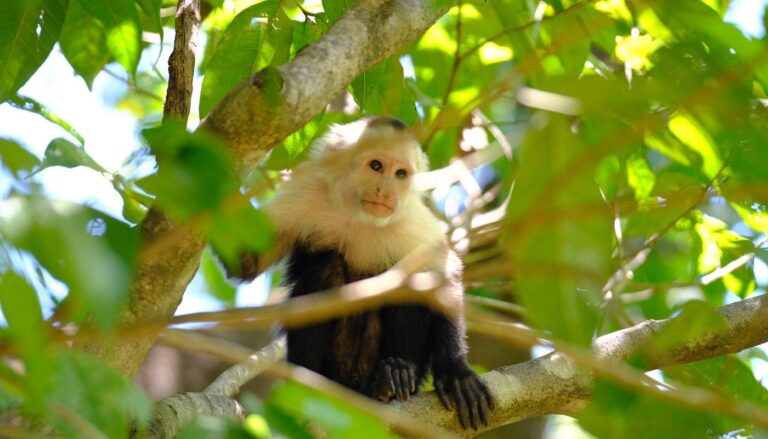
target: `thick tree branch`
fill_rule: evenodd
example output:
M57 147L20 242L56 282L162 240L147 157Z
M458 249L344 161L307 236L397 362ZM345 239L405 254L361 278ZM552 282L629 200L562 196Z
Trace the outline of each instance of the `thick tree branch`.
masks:
M205 241L201 236L192 230L187 233L173 235L177 238L163 246L152 245L155 241L172 233L177 227L167 215L152 207L141 224L142 240L142 250L127 306L121 312L118 318L121 326L131 326L145 321L169 317L174 313L188 284L196 271ZM176 34L173 51L169 60L169 81L164 111L163 121L174 120L185 124L190 110L195 58L196 36L200 21L200 0L179 0L176 19ZM141 336L128 339L118 346L111 343L91 343L82 347L85 351L105 361L128 376L134 376L153 344L158 331ZM154 251L145 251L150 245Z
M429 28L452 5L452 1L414 0L362 0L354 6L316 43L303 49L292 62L274 69L267 69L258 73L234 89L207 117L202 128L212 131L229 143L245 170L256 164L270 147L298 129L319 112L356 77L376 63L395 54Z
M222 416L226 418L241 421L245 415L244 409L233 397L237 395L241 386L274 363L282 359L285 353L285 342L279 339L254 353L245 347L188 331L174 330L167 330L160 337L160 342L192 351L203 352L226 359L237 364L228 369L202 392L177 394L157 402L154 407L154 416L145 437L152 438L166 438L175 437L182 428L202 414Z
M591 355L588 361L576 352L557 352L526 362L497 369L483 375L483 379L493 392L498 405L489 418L489 429L531 417L552 414L572 414L585 406L594 380L593 373L626 385L625 376L615 370L623 371L627 366L616 362L643 353L648 359L648 370L701 360L738 352L742 350L768 341L768 296L759 296L719 308L726 326L726 330L709 333L681 343L673 349L663 352L647 352L647 347L654 334L661 330L671 320L647 321L630 328L600 337L593 342L596 358ZM431 392L418 395L407 403L392 403L396 411L416 417L419 421L434 424L461 434L454 413L446 412L440 405L436 396ZM768 413L757 410L752 406L734 403L703 391L694 400L684 393L676 402L720 413L746 417L760 424L768 420ZM519 334L511 334L510 327L491 328L485 327L485 331L504 339L520 342ZM526 342L535 344L535 336ZM468 437L473 432L464 432ZM636 379L637 386L643 384Z
M503 367L485 374L482 378L493 392L497 405L483 431L531 417L552 414L574 414L586 405L596 375L641 392L648 392L676 403L702 410L745 418L760 425L768 425L768 413L752 405L729 400L723 396L699 388L694 392L683 389L661 392L645 384L643 374L621 362L637 355L643 355L647 360L647 369L661 368L731 354L768 341L768 296L758 296L722 307L719 311L725 325L723 329L682 341L674 348L661 352L646 349L654 336L672 320L650 320L629 328L600 337L594 341L592 352L564 344L556 344L557 352L519 364ZM408 403L393 402L390 406L396 414L387 416L393 419L414 419L416 424L435 426L469 437L477 433L460 429L454 414L443 409L433 391L414 396ZM485 320L470 321L470 329L482 331L507 342L528 346L540 342L541 333ZM226 388L225 394L233 394L232 382L241 384L245 377L250 377L264 370L264 362L248 360L232 367L237 371L236 377L226 372L221 376L234 379L224 387L214 386L210 388ZM204 339L197 339L196 345L210 344L210 348L195 348L231 361L240 361L250 354L242 348L234 348ZM162 342L188 349L190 334L185 334L181 341L165 336ZM268 346L259 356L260 360L275 361L280 351ZM410 437L423 437L411 430L399 430L396 424L391 424L396 431ZM191 410L201 410L198 414L208 413L202 405L188 401Z

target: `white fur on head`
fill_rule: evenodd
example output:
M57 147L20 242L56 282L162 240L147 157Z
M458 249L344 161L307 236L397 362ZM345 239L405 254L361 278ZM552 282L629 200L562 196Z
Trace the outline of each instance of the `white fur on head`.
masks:
M349 149L357 145L362 140L380 138L394 138L397 133L406 134L413 142L415 153L412 158L415 172L426 172L429 166L427 157L421 150L417 140L410 132L406 124L395 117L388 116L364 118L347 124L335 124L331 126L329 132L315 143L310 154L310 159L314 160L331 153Z

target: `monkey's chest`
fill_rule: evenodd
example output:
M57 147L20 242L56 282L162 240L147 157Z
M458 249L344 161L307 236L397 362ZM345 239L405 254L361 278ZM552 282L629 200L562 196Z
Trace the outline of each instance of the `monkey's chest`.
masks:
M379 360L379 354L381 339L381 322L378 311L372 311L341 318L336 323L333 341L328 358L333 362L340 381L353 388L361 388L366 384Z

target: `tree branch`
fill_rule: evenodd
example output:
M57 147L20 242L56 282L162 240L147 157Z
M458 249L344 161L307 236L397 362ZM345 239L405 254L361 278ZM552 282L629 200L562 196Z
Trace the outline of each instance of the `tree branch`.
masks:
M122 326L130 326L145 321L171 316L175 311L187 286L197 269L205 240L193 230L179 235L167 245L156 247L156 251L150 252L142 251L127 305L117 318ZM163 121L174 120L186 123L190 110L195 58L196 36L200 21L200 0L178 0L174 49L169 60L169 79ZM153 344L158 331L143 336L128 339L118 347L111 343L89 343L82 347L84 351L105 361L128 376L135 375ZM167 215L152 207L141 224L142 246L145 249L164 236L173 233L177 226Z
M768 426L768 413L752 404L732 401L724 396L701 389L689 390L684 388L668 389L662 392L646 384L644 374L622 362L640 354L645 356L648 370L697 361L734 353L768 341L768 296L757 296L718 309L726 328L683 341L672 349L661 352L646 350L653 337L672 320L650 320L629 328L600 337L594 341L592 351L561 343L555 343L556 352L523 363L503 367L487 373L482 378L493 392L497 407L490 415L488 427L480 427L483 431L531 417L553 414L573 414L584 408L590 395L595 376L603 377L622 386L700 410L744 418L763 426ZM389 424L395 431L409 437L426 437L430 435L415 433L412 428L399 429L399 421L411 419L407 424L439 427L466 437L473 436L477 432L461 430L453 412L444 411L433 391L413 396L409 402L393 402L384 416L388 420L398 420ZM487 333L506 342L527 346L541 342L542 333L488 320L470 320L470 329ZM242 362L229 370L237 369L236 379L225 386L227 394L235 394L231 383L243 384L246 377L253 377L265 369L265 361L277 361L282 350L271 345L258 353L260 360ZM210 345L210 348L194 348L233 362L240 361L249 354L241 348L234 349L209 338L196 339L195 345ZM181 343L177 338L164 336L163 342L188 349L191 335L185 332ZM333 392L339 391L338 386L321 386L314 374L310 386ZM198 414L209 413L205 406L187 401ZM366 404L367 410L379 414L384 413ZM224 388L212 384L210 390ZM303 375L290 374L294 379ZM226 371L222 378L230 375Z
M200 7L200 0L180 0L178 4L175 22L175 33L174 49L169 59L169 83L164 108L163 122L174 119L186 124L190 111L195 63L195 52L197 44L197 34L201 20Z
M587 359L576 350L564 348L568 352L557 352L519 364L503 367L487 373L482 377L496 398L497 408L489 415L489 426L481 429L490 429L531 417L552 414L572 414L585 406L594 380L593 373L627 386L627 377L614 371L634 370L620 362L641 353L648 356L647 370L702 360L733 353L768 341L768 296L758 296L720 308L719 312L724 320L727 330L711 333L683 342L673 349L663 352L649 353L645 349L655 333L661 330L671 320L650 320L629 328L600 337L593 342L594 354ZM395 411L416 417L419 421L436 425L471 437L475 432L461 432L453 413L443 410L433 391L417 395L407 403L393 402ZM695 400L686 392L674 402L714 412L747 418L761 425L768 423L768 413L747 404L737 404L711 392L697 391ZM520 343L520 334L514 334L509 327L491 327L474 324L469 329L482 330L508 341ZM531 335L526 343L536 343L536 337ZM643 383L639 380L633 380L638 385Z
M272 146L302 126L318 113L356 77L375 64L393 55L424 32L452 5L453 1L409 0L361 0L346 13L318 42L303 49L292 62L274 69L265 69L239 85L214 108L203 123L202 128L212 131L228 143L244 169L249 169L257 163Z

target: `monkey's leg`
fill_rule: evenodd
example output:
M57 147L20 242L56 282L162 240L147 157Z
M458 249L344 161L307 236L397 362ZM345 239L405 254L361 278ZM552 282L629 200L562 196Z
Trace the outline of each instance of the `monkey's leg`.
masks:
M430 313L427 308L417 305L388 306L381 310L382 326L380 360L371 381L370 395L387 403L393 396L399 400L408 400L410 394L416 393L419 385L426 373L426 365L429 354L427 343Z
M466 361L466 350L462 329L459 325L460 321L450 319L439 313L433 313L430 331L430 340L433 344L433 374L435 389L442 404L449 410L456 410L460 424L465 430L469 425L476 431L479 421L488 426L487 413L495 408L494 400L488 388L469 367Z

